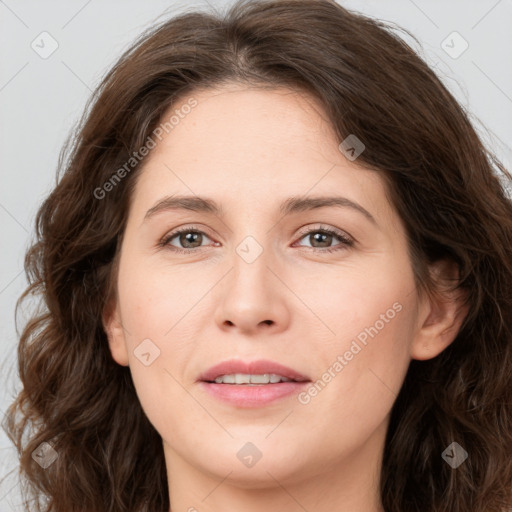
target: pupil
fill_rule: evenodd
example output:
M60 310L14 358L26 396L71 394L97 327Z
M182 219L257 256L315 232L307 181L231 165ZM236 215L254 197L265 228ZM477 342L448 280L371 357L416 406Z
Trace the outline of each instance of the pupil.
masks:
M192 243L193 245L194 241L196 241L200 234L198 233L188 232L181 236L181 240L179 241L183 244L182 245L186 246L186 244Z
M332 235L324 233L317 233L313 235L313 236L316 241L324 244L324 245L321 246L327 246L330 244L328 243L332 237ZM323 236L323 238L327 237L327 244L325 240L323 241L321 240Z

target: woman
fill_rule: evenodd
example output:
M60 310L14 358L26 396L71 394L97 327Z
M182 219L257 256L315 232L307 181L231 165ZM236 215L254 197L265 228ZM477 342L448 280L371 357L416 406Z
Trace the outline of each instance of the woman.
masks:
M193 12L168 20L145 35L128 50L100 84L67 155L62 178L41 207L36 220L38 239L27 255L28 294L41 293L47 306L26 325L19 343L19 366L23 389L10 409L6 429L20 452L21 469L35 497L42 490L44 511L302 511L429 512L508 511L512 506L512 334L509 323L512 317L512 205L497 173L512 178L479 139L463 110L424 62L402 40L377 21L350 12L328 0L238 2L225 16Z

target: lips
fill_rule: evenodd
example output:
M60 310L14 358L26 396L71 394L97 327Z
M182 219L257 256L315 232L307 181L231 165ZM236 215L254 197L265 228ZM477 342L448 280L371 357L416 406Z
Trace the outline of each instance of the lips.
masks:
M198 381L209 382L214 382L216 378L223 375L238 374L250 374L254 375L269 374L276 374L297 382L307 382L311 380L308 377L293 369L273 361L267 360L261 360L246 362L235 359L231 359L220 363L208 369L199 376Z

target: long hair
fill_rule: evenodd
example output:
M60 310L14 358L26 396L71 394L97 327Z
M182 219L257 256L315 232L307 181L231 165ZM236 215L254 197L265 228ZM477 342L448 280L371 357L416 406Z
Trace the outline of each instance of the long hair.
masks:
M57 184L39 208L35 221L36 239L26 253L25 270L30 285L17 301L16 310L30 294L42 298L42 307L29 318L20 336L17 362L23 387L8 410L4 428L19 452L20 470L26 483L26 509L48 512L169 512L166 466L161 438L143 412L128 368L118 365L111 356L102 322L103 309L116 289L116 261L141 160L130 160L148 142L168 108L195 90L236 82L271 88L281 86L311 94L321 101L340 142L353 133L366 145L356 163L383 175L391 201L406 226L411 262L419 290L435 292L427 265L444 257L458 264L460 278L454 286L466 292L469 311L454 341L437 357L424 361L412 360L402 387L393 406L384 449L380 493L386 512L503 512L512 507L512 205L504 183L512 177L479 138L466 113L419 55L383 22L354 13L329 0L259 0L238 2L225 12L184 12L147 30L110 69L88 101L83 117L61 152ZM456 470L443 460L442 452L455 441L469 454Z

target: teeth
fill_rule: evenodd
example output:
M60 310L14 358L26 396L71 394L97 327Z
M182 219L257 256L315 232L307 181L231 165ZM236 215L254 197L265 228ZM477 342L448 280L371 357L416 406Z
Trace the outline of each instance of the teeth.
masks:
M215 382L219 384L236 384L259 385L273 383L283 382L287 382L291 380L285 377L279 375L273 374L254 375L246 374L232 374L220 376L215 379Z

